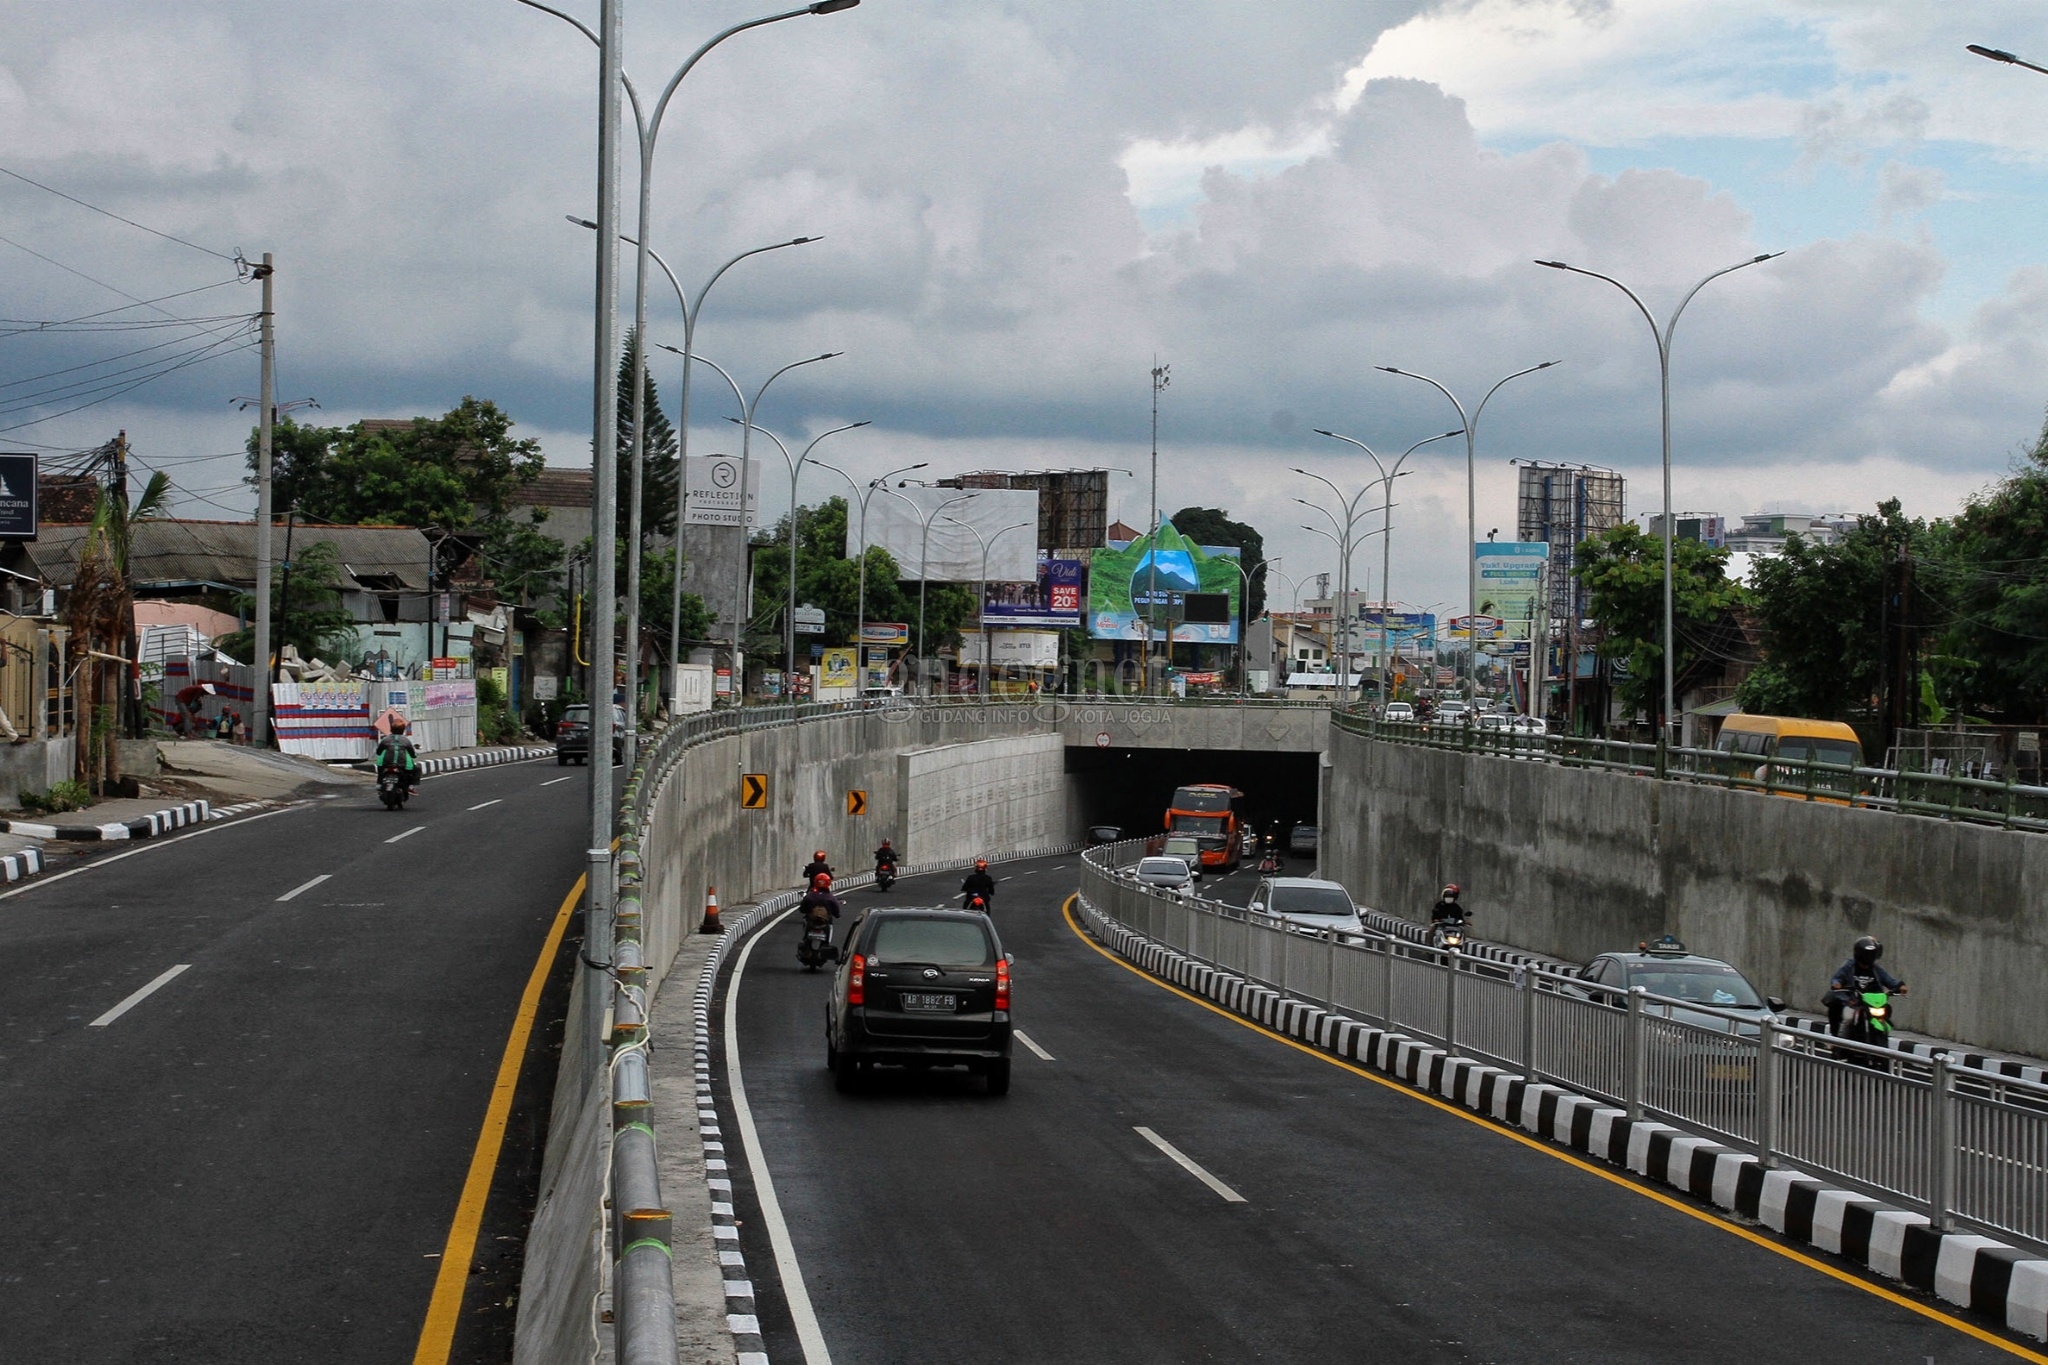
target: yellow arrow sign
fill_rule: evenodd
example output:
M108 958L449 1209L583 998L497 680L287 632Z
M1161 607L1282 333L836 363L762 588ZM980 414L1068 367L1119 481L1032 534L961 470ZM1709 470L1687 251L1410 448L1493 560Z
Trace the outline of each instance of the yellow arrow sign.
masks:
M768 778L766 774L758 773L750 773L742 775L741 788L741 803L744 809L757 810L766 808L768 800Z
M867 793L863 790L848 789L846 801L847 815L852 816L863 815L865 811Z

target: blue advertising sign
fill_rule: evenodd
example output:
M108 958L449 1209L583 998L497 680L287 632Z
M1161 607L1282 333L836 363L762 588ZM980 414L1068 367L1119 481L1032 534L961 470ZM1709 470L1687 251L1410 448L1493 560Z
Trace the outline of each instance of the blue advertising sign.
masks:
M1040 552L1037 563L1037 580L1032 583L989 583L982 609L982 626L993 629L1016 628L1060 629L1078 627L1082 620L1082 589L1086 567L1081 560L1053 557Z
M35 540L38 533L38 456L33 453L0 453L0 540Z

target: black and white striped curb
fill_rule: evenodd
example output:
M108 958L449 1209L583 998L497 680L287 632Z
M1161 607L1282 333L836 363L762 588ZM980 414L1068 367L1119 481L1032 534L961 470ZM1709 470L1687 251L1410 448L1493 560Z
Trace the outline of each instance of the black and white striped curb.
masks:
M1951 1064L2010 1078L2048 1085L2048 1064L1967 1049L1964 1045L1933 1040L1908 1040L1894 1037L1892 1048L1929 1061L1944 1054ZM1580 964L1490 942L1468 939L1462 955L1511 967L1531 965L1545 969L1577 974ZM1360 907L1361 918L1368 929L1425 946L1431 941L1428 927L1383 912ZM1826 1020L1817 1016L1781 1014L1780 1020L1787 1027L1817 1034L1827 1033Z
M66 841L101 841L151 838L191 824L203 823L214 818L208 801L198 800L159 810L131 820L93 825L59 825L23 820L0 820L0 832L28 837Z
M45 870L45 863L39 848L27 848L0 858L0 874L6 882L10 883L36 875Z
M554 755L554 747L529 745L467 752L439 757L420 756L421 776L531 760ZM375 760L364 760L352 765L362 771L375 771Z
M1939 1232L1924 1214L1892 1208L1873 1198L1829 1186L1797 1170L1766 1168L1757 1157L1659 1122L1629 1119L1621 1108L1454 1054L1421 1039L1364 1024L1194 960L1127 928L1079 897L1077 903L1096 938L1147 972L1210 999L1260 1024L1507 1124L1636 1173L1922 1290L2029 1337L2048 1341L2048 1260L1981 1235Z

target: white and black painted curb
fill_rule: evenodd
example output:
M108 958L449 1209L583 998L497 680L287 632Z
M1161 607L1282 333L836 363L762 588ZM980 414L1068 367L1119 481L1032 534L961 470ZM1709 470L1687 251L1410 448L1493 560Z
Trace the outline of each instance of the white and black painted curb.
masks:
M93 825L61 825L21 820L0 820L0 831L20 836L65 841L102 841L152 838L192 824L203 823L216 817L207 801L199 800L159 810L131 820Z
M0 876L4 876L5 882L12 883L38 874L45 870L45 862L39 848L28 848L0 858Z
M1776 1232L1920 1289L2026 1336L2048 1341L2048 1260L1981 1235L1939 1232L1924 1214L1894 1208L1791 1169L1765 1168L1756 1156L1651 1120L1630 1120L1621 1108L1454 1054L1423 1040L1356 1021L1197 961L1123 926L1077 896L1083 917L1099 941L1146 971L1319 1050L1374 1068L1417 1088L1764 1224Z
M555 752L552 746L528 745L466 752L439 757L422 755L420 759L422 776L525 761L552 756ZM363 771L375 771L374 760L365 760L352 765Z

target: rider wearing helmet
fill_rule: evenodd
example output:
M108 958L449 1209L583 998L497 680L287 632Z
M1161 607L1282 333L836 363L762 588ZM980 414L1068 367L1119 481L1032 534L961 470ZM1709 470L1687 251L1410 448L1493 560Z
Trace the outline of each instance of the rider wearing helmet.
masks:
M898 858L890 840L885 837L873 855L877 867L886 866L893 867L897 864Z
M1874 936L1866 935L1857 939L1852 947L1852 956L1834 973L1823 1001L1828 1012L1830 1033L1839 1037L1844 1010L1864 992L1881 989L1891 994L1904 994L1907 990L1906 982L1895 977L1879 964L1884 946Z
M390 731L377 741L375 766L380 772L387 767L397 767L402 771L408 791L417 791L420 781L420 767L415 746L407 732L407 721L401 716L393 716L390 721Z
M814 852L812 861L804 868L803 875L807 884L815 885L815 880L821 873L829 879L835 870L826 861L826 852L821 849Z
M973 870L962 883L961 892L968 897L980 896L984 903L984 908L992 902L996 886L995 879L989 874L987 859L977 858Z
M1469 917L1469 912L1460 900L1461 888L1456 884L1447 884L1442 890L1439 899L1431 908L1431 925L1449 922L1462 922Z
M843 908L842 901L831 891L832 879L829 873L821 872L812 876L809 888L798 905L807 924L822 923L827 924L827 942L830 943L830 922L839 918Z

